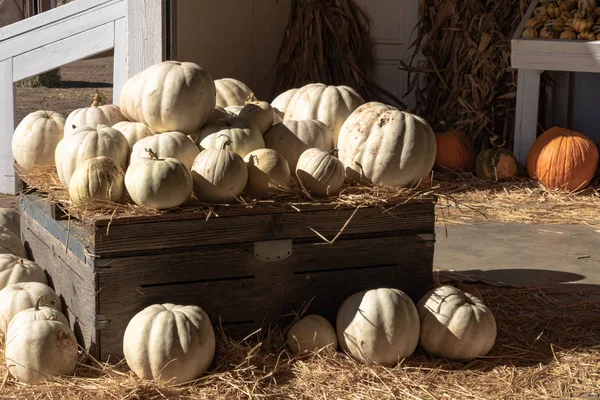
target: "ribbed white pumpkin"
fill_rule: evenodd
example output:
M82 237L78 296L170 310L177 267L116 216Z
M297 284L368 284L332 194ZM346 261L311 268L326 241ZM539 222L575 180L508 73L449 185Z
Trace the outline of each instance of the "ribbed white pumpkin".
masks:
M217 106L213 114L209 119L204 126L206 126L214 123L221 119L232 117L236 115L222 107L218 106Z
M20 236L18 236L12 231L4 227L0 227L0 254L13 254L19 257L27 258L27 253L22 243L21 244Z
M11 284L29 282L37 282L47 284L47 278L42 268L33 261L11 254L0 254L0 290Z
M43 297L39 305L46 306L60 310L62 309L62 303L58 295L46 284L38 282L26 282L22 283L17 283L8 285L0 291L0 330L5 333L8 325L12 319L18 312L34 307L39 298Z
M91 106L77 109L71 112L66 119L64 129L64 137L71 136L77 128L84 126L96 127L96 125L106 125L110 127L119 122L127 120L118 106L110 104L105 105L101 105L102 100L97 89Z
M110 202L120 202L123 198L125 194L124 175L123 169L119 166L109 157L102 156L83 161L76 168L70 180L69 187L69 194L73 204L83 206L105 206Z
M287 334L287 344L293 355L304 354L325 349L329 352L334 352L338 346L338 342L335 330L331 324L323 316L311 314L313 315L308 315L297 322L290 328Z
M397 289L380 288L357 293L346 299L338 311L336 325L339 343L342 349L356 359L367 363L394 364L411 355L415 350L419 340L420 326L419 315L413 302L405 293Z
M20 215L18 211L14 209L10 208L0 208L0 227L3 227L12 232L18 237L20 236Z
M258 128L262 135L274 124L274 110L268 102L254 100L246 103L246 104L239 113L239 117L244 118L254 123Z
M12 140L12 150L15 161L19 164L24 165L54 165L54 155L57 144L62 139L65 125L65 117L61 114L51 111L37 111L27 115L19 124L15 130Z
M292 98L299 89L298 88L294 88L286 91L278 95L271 103L271 105L275 111L283 114L284 115Z
M196 138L196 142L202 149L220 149L226 141L232 141L227 149L236 153L243 157L252 151L266 147L263 137L257 126L253 123L241 117L231 117L233 118L222 119L211 125L206 126L201 130Z
M304 120L300 121L288 120L269 129L264 136L265 146L278 152L286 158L292 171L295 171L298 160L303 152L311 148L317 148L328 152L333 150L333 136L324 123L317 120Z
M55 154L55 159L57 171L59 178L65 187L68 188L72 176L79 163L92 158L103 156L109 157L125 171L127 167L129 154L129 143L122 133L108 126L103 125L99 125L94 128L86 126L80 127L70 136L63 138L57 146Z
M144 379L152 380L157 379L164 382L169 381L174 384L188 382L198 378L207 371L213 359L215 351L215 336L209 317L199 306L183 306L171 304L149 306L134 316L130 321L124 333L123 346L124 355L128 365L135 374Z
M359 107L345 122L340 133L338 146L339 150L339 157L346 167L346 175L352 181L358 181L364 179L376 185L402 187L416 184L429 174L434 164L437 150L434 132L428 123L420 117L381 103L372 102Z
M130 164L142 158L151 158L146 149L150 149L160 158L175 158L181 161L190 169L196 157L200 151L193 141L186 135L180 132L167 132L147 137L137 142L133 147L130 159Z
M284 120L318 120L324 122L328 127L334 141L334 146L337 146L338 138L338 134L345 121L355 109L364 103L364 101L357 91L347 86L329 86L318 83L313 84L309 84L299 89L294 94L290 100L286 109Z
M322 196L329 196L337 193L344 183L345 177L343 163L328 152L318 149L307 149L299 158L295 172L305 189L315 195Z
M246 102L253 94L252 90L244 83L236 79L230 78L215 79L216 95L216 105L225 108L231 106L244 106Z
M229 106L224 108L225 111L229 113L233 116L239 116L239 114L244 107L244 105L236 105L232 106Z
M202 151L196 159L192 168L192 175L194 182L194 193L199 200L209 203L226 203L234 201L243 192L248 180L248 172L247 167L242 157L238 154L227 149L231 142L228 140L223 144L221 149L207 149Z
M245 190L245 192L259 198L265 198L274 193L282 187L288 187L291 182L291 173L288 163L283 156L274 150L268 149L259 149L248 153L244 159L248 169L248 181Z
M53 376L66 375L70 374L76 369L78 354L78 345L74 334L71 330L65 317L60 313L44 310L37 311L29 309L18 313L13 320L7 333L7 342L5 354L7 367L11 375L21 382L33 385L43 383Z
M215 84L210 74L199 65L189 62L165 61L153 65L133 76L124 85L120 94L120 105L125 116L132 121L142 122L157 132L179 131L188 134L198 131L212 115L215 109Z
M159 158L153 152L149 154L149 158L141 158L133 162L129 167L125 175L125 185L130 196L137 205L149 207L157 209L166 209L179 206L185 202L191 195L193 186L192 176L189 168L182 162L175 158Z
M116 124L111 127L122 133L126 138L131 148L140 140L146 137L151 136L157 134L151 128L142 123L136 122L123 121Z
M490 309L477 297L451 286L441 286L429 292L417 304L421 322L420 343L426 351L433 355L455 360L470 360L487 354L492 348L495 342L497 333L496 321Z
M23 325L36 320L42 320L57 321L69 326L69 322L65 315L60 311L54 308L41 305L43 298L38 298L34 307L23 310L17 313L11 320L7 329L7 336L11 334L11 329L14 333L18 329L22 328Z

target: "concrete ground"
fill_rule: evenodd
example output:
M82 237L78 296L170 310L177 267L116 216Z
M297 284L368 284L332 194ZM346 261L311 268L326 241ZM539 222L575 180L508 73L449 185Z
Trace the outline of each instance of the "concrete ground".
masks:
M571 291L586 291L600 296L600 230L584 225L533 225L506 223L483 223L474 225L442 226L436 227L436 238L434 268L453 273L442 273L443 281L449 277L470 280L491 281L518 287L541 287Z

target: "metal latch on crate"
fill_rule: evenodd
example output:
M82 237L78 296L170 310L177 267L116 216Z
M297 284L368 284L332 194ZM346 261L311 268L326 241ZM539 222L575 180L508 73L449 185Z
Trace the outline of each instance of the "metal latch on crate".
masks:
M278 240L254 242L254 256L259 260L265 262L277 262L286 259L292 255L292 239L284 239L282 240Z

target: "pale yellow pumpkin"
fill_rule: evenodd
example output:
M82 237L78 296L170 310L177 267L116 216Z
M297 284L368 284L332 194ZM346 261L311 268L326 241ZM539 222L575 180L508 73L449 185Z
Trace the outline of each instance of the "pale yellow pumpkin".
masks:
M257 126L244 118L238 117L233 117L220 120L211 125L205 127L195 136L195 141L198 146L204 149L220 149L225 141L231 141L227 149L244 157L252 151L266 147L263 137Z
M328 152L314 148L304 151L298 160L296 168L296 174L303 187L312 194L319 196L330 196L338 192L345 180L344 167L341 161Z
M262 135L274 124L274 110L268 102L260 101L251 101L246 103L246 104L239 113L239 117L244 118L254 123L258 128Z
M17 329L21 329L27 323L38 320L44 320L57 321L69 326L69 322L65 315L60 311L51 307L41 305L43 297L38 298L34 307L23 310L17 313L11 320L7 328L7 336L11 334L11 329L14 333Z
M54 154L57 145L62 138L65 125L65 119L63 115L52 111L37 111L27 115L19 124L15 130L12 140L12 150L14 158L17 163L25 166L30 165L54 165Z
M203 127L214 123L220 120L221 119L232 117L236 115L222 107L218 106L217 106L213 114L205 124Z
M214 81L216 89L216 106L226 108L230 106L244 106L247 100L249 100L253 95L253 91L244 83L236 79L230 78L222 78Z
M46 284L38 282L25 282L23 283L17 283L8 285L0 291L0 330L5 333L8 326L12 319L18 312L34 307L40 297L42 298L40 305L62 310L62 303L58 295Z
M112 126L119 122L127 120L118 106L110 104L102 105L102 98L96 89L95 96L91 106L77 109L71 112L66 119L64 127L64 136L67 137L72 135L76 129L86 125L94 128L98 125L103 125Z
M288 163L285 158L274 150L268 149L258 149L247 154L244 160L248 169L248 181L245 190L246 193L258 198L266 198L280 190L289 186L291 182L291 173Z
M27 258L27 253L19 237L12 231L4 227L0 227L0 254L13 254L19 257Z
M323 316L311 314L313 315L308 315L292 325L287 334L287 345L293 355L304 354L323 350L324 348L326 352L334 353L338 346L338 342L335 330L331 324Z
M282 117L285 113L291 100L294 95L299 89L298 88L294 88L286 91L280 94L271 102L271 106L272 106L276 113L281 113Z
M233 106L229 106L224 108L224 110L233 116L239 116L239 114L244 107L244 105L235 105Z
M142 158L150 158L149 154L145 149L151 149L160 158L175 158L183 162L189 170L200 151L193 141L186 135L180 132L167 132L147 137L137 142L133 147L130 159L130 164Z
M76 168L70 180L69 187L69 194L73 204L93 208L107 206L111 202L120 202L123 198L125 194L124 175L123 169L119 166L109 157L102 156L82 161Z
M37 282L47 284L47 278L43 269L33 261L11 254L0 254L0 290L11 284L29 282Z
M123 134L126 138L128 142L131 149L140 140L146 137L155 135L157 133L150 128L142 123L136 122L122 121L112 126L112 128L117 130Z

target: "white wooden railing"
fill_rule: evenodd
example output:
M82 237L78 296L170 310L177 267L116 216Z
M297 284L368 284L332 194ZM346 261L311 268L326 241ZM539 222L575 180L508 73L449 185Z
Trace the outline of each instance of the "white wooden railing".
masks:
M162 60L164 0L78 0L65 5L7 26L0 29L0 193L15 194L17 190L17 180L14 175L12 150L11 145L15 124L15 82L59 67L67 64L114 48L113 103L118 104L119 92L126 79L149 65Z

